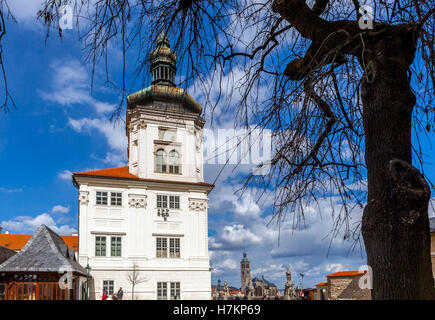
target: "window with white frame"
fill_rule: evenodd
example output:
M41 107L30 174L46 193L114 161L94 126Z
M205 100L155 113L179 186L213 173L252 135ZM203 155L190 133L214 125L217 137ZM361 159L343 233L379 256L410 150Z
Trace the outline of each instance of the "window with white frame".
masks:
M178 196L169 196L169 208L174 209L179 209L180 207L180 197Z
M122 193L120 192L111 192L110 198L111 202L111 206L122 206Z
M172 258L180 258L180 238L169 238L169 257Z
M158 146L155 155L155 168L156 172L161 173L177 174L181 174L181 167L180 152L179 147L175 147L171 145L166 146Z
M180 300L180 282L171 282L170 285L170 299L173 300Z
M157 172L160 172L165 173L166 171L166 152L162 149L158 149L156 155L156 168Z
M103 292L106 291L106 294L109 296L113 295L114 291L114 281L112 280L103 280Z
M99 205L107 205L108 203L108 192L97 191L96 194L96 204Z
M157 195L157 208L164 208L179 209L180 207L180 196L172 195L174 196L162 195ZM169 208L168 206L169 203Z
M158 237L157 239L156 237L156 257L159 258L166 258L167 256L167 238L162 238Z
M156 257L159 258L180 258L180 238L175 238L157 237L156 240ZM168 245L169 243L169 247L168 249Z
M95 240L95 256L106 256L106 237L104 236L96 236Z
M111 237L111 256L114 257L120 257L122 252L122 238L120 237Z
M169 173L179 174L179 155L177 151L173 150L169 152Z
M180 282L157 282L157 300L180 300L181 295L180 294ZM169 288L171 290L168 290L168 286ZM169 296L168 298L168 294L169 292Z
M157 282L157 300L167 300L167 282Z
M96 191L96 205L104 205L106 206L110 203L111 206L122 206L122 192L114 192Z

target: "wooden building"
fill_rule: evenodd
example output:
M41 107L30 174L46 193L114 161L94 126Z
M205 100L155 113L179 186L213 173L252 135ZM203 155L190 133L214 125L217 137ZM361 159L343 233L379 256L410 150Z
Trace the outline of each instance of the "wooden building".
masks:
M46 226L42 225L25 245L23 249L0 265L0 275L3 277L5 285L4 300L74 300L79 298L79 277L86 277L86 271L76 260L74 250L69 249L61 237Z
M7 260L13 256L16 252L7 248L0 246L0 264L4 263ZM5 284L5 276L2 276L1 272L0 275L0 300L4 300Z

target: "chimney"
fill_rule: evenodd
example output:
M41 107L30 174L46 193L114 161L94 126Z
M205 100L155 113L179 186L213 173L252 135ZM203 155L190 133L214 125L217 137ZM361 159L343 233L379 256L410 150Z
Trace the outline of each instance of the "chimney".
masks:
M77 237L78 235L78 233L72 233L72 237L73 236Z
M6 229L5 234L9 234L9 231L7 230Z
M2 229L4 228L0 227L0 235L2 233Z

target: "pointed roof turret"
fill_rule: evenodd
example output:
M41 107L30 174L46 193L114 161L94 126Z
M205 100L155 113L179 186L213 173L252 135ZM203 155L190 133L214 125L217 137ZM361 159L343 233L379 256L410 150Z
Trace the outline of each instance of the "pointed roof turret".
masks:
M170 48L170 43L169 39L166 35L164 26L157 40L157 47L152 51L150 55L150 59L152 78L152 85L163 85L168 86L175 87L176 63L177 56Z

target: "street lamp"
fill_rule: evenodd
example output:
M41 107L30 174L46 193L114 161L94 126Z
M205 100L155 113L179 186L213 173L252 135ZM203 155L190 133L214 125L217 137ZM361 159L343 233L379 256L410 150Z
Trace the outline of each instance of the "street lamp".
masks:
M89 300L89 275L91 268L89 265L89 257L87 260L87 264L85 268L87 273L86 278L86 285L85 300Z
M221 300L221 281L219 278L218 283L218 300Z

